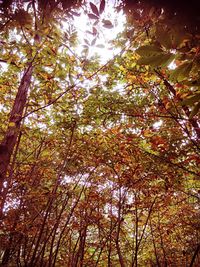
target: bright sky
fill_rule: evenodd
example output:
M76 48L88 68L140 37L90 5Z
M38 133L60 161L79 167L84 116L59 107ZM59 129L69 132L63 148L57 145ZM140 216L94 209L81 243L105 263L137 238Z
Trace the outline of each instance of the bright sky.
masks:
M77 48L77 52L80 57L85 45L87 45L85 39L91 44L94 39L96 37L88 32L92 32L93 27L97 28L98 34L97 40L94 45L89 45L89 51L88 56L91 57L96 54L99 56L102 63L106 63L109 59L113 58L113 56L119 52L119 49L113 47L111 41L116 39L117 35L124 30L124 25L126 21L126 18L122 11L118 13L114 10L113 1L107 1L104 12L100 16L99 23L95 26L92 25L97 21L94 19L90 19L87 14L82 11L80 16L74 18L74 25L78 32L79 41L80 43ZM103 26L103 20L109 20L113 24L113 28L108 29ZM90 13L92 13L90 7L88 7ZM99 7L99 4L96 4L97 8Z

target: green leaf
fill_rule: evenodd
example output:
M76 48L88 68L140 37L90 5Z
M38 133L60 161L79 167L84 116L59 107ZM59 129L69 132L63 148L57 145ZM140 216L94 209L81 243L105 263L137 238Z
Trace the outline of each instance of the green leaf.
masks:
M144 45L146 46L142 46L137 49L136 52L138 54L141 56L147 57L157 55L155 54L159 54L163 52L161 48L155 45Z
M198 102L193 108L190 114L189 119L191 119L197 114L200 109L200 102Z
M153 67L162 67L160 66L164 67L168 65L173 61L174 57L174 55L169 53L161 53L159 54L154 55L152 56L146 57L142 57L136 62L140 65L149 65Z
M180 31L180 30L174 28L171 32L170 36L172 41L172 45L174 49L175 48L179 47L186 36L184 31Z
M172 44L169 32L164 29L163 26L158 25L156 28L156 37L158 42L163 46L168 49L170 49L172 46Z
M175 26L172 28L165 28L164 26L158 25L156 28L156 40L164 47L168 49L174 49L181 46L182 43L185 38L187 37L184 31L185 30L180 31L180 28Z
M196 79L198 80L193 80L189 81L187 80L183 81L183 85L184 84L189 86L198 87L200 86L200 79Z
M196 94L193 96L183 100L181 103L181 105L192 105L200 100L200 93L199 93L197 94Z
M188 62L184 63L179 66L174 70L173 69L171 76L170 74L170 79L174 80L179 82L184 80L187 79L192 68L192 62Z
M66 72L65 71L61 69L61 71L60 69L57 73L57 76L62 80L64 80L66 77Z

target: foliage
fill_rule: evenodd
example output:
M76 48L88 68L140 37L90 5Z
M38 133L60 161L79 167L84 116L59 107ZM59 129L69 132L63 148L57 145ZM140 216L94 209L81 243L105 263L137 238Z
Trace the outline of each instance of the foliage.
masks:
M44 1L19 1L3 2L1 9L1 60L2 66L1 70L0 125L0 169L1 213L0 248L1 266L122 266L199 266L200 236L199 210L200 174L199 170L200 156L199 140L200 136L199 120L200 98L199 66L200 62L199 35L168 17L167 12L161 12L148 6L128 13L125 28L111 44L121 51L104 65L98 57L89 57L89 50L95 45L103 30L112 30L116 23L110 18L105 16L108 2L102 0L97 3L86 2L81 7L87 15L91 27L88 34L94 38L91 42L85 37L82 53L77 53L79 38L77 31L73 24L77 16L81 15L80 1L47 1L44 7Z

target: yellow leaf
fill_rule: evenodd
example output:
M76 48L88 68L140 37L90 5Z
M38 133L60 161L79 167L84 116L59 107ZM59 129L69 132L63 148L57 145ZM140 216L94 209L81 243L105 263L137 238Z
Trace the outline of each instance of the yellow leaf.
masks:
M146 137L150 137L154 134L152 132L148 130L144 130L143 134L145 138Z
M44 33L47 34L49 33L49 28L48 27L44 29Z
M9 127L15 127L15 123L14 122L10 122L9 125Z

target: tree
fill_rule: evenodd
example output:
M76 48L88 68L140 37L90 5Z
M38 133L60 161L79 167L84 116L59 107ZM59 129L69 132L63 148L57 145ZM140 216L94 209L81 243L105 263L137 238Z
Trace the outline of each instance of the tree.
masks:
M169 17L172 10L164 5L157 9L154 0L149 5L144 1L132 3L125 1L114 8L119 12L121 8L126 12L127 20L124 30L112 42L112 46L120 51L104 64L97 56L90 56L91 47L98 46L98 40L104 30L112 31L116 23L107 13L109 3L103 0L98 2L64 1L32 1L4 1L1 5L1 61L4 66L1 70L1 114L0 118L1 132L0 156L1 214L0 250L1 266L122 266L198 266L200 262L199 255L199 164L200 160L199 147L200 128L199 119L199 45L198 25L189 24L189 18L181 25L177 22L181 16ZM84 12L90 24L83 46L82 53L77 52L79 37L73 21Z

